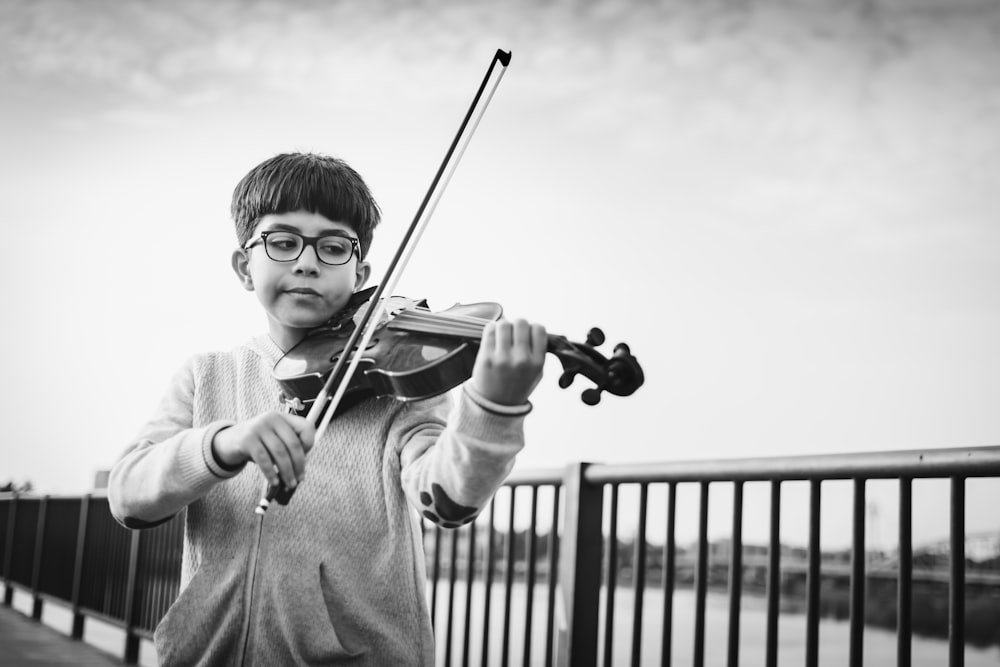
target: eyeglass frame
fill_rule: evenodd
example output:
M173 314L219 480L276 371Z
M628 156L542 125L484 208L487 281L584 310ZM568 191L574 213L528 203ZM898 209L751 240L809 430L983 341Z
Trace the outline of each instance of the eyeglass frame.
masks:
M328 233L317 236L308 236L295 231L284 229L262 230L258 238L245 245L243 249L247 250L263 243L266 256L272 261L285 263L296 261L300 258L306 247L312 247L318 261L328 266L342 266L349 263L351 257L356 253L360 260L360 239L341 233ZM297 255L293 258L282 260L273 258L267 251L266 239L269 234L278 233L290 234L302 239L302 245ZM337 264L330 263L321 259L317 243L321 240L331 237L342 238L351 242L352 252L344 262Z

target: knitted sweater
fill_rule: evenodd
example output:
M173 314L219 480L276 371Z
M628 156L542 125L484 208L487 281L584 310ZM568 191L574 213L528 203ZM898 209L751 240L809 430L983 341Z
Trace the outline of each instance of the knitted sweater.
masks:
M210 451L213 436L224 427L280 407L280 393L270 371L282 351L265 335L229 352L195 356L178 372L155 414L111 471L108 495L113 516L128 528L155 526L186 508L180 593L156 630L155 639L160 665L433 665L434 657L419 518L411 506L433 521L452 528L472 520L507 475L523 442L523 409L512 415L464 390L453 406L449 395L407 404L385 397L366 400L335 418L308 456L305 478L286 507L274 504L262 518L252 512L267 485L255 464L230 472L220 467Z

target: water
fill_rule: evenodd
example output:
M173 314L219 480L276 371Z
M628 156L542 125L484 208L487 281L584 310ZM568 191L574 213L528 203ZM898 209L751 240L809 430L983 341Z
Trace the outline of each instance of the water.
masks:
M526 586L515 583L512 593L508 654L510 665L545 665L546 589L540 588L534 593L530 661L523 661L526 608ZM740 639L740 666L764 665L766 641L766 612L764 598L744 596L741 616ZM724 667L728 640L728 597L721 593L709 593L706 602L705 667ZM672 665L692 665L695 599L692 590L677 590L674 595ZM661 589L647 589L644 599L641 665L659 665L662 647L661 633L663 596ZM630 588L616 592L612 649L613 665L631 665L631 640L634 597ZM784 614L779 617L778 654L780 665L801 665L805 663L805 616L801 614ZM849 662L849 624L845 621L820 619L820 666L842 667ZM896 635L891 631L866 626L864 638L864 664L877 666L896 664ZM911 650L913 667L940 667L949 663L947 641L913 636ZM502 664L503 584L494 584L492 595L489 664ZM480 664L482 636L484 584L475 582L472 591L472 619L470 631L470 664ZM461 664L465 607L465 585L457 581L454 594L452 664ZM448 588L446 582L438 587L437 614L438 665L446 665L446 634ZM965 647L966 667L996 667L1000 662L1000 648L984 649ZM605 598L602 592L599 628L603 635ZM599 642L599 656L603 656L604 644ZM561 615L557 604L557 626Z

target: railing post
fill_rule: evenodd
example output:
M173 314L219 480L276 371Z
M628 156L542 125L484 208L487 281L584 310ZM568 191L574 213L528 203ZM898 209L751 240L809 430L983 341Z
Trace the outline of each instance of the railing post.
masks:
M897 666L902 667L910 667L912 648L912 565L913 561L912 536L912 478L903 476L899 481L899 513L897 595Z
M16 517L17 495L14 495L11 499L8 511L7 533L5 543L6 547L2 567L2 572L5 584L4 600L3 605L9 607L13 604L13 594L14 590L10 583L10 571L14 546L13 542L14 536L14 529Z
M44 537L47 508L49 496L45 495L40 500L32 569L31 586L33 600L32 609L32 618L37 621L41 621L43 602L39 594L39 584L41 573L41 563L44 546Z
M137 664L139 655L139 637L134 633L135 599L135 594L137 583L138 560L141 531L133 530L131 534L124 617L126 635L123 662L130 665Z
M696 667L703 667L704 663L705 627L705 621L709 564L708 522L710 495L709 480L702 480L699 484L699 490L698 545L694 584L695 590L695 602L693 648L693 655L692 664Z
M677 482L668 482L668 492L665 542L662 567L663 575L663 608L661 658L661 664L665 667L670 667L672 658L673 604L676 576L676 514Z
M644 595L646 586L647 554L646 534L648 507L648 484L644 483L640 485L639 510L635 543L633 567L633 589L634 593L633 608L633 625L631 665L640 665L641 656Z
M559 554L559 538L558 534L559 518L561 516L560 487L556 484L553 488L553 498L551 522L548 544L549 551L548 556L548 583L546 632L545 667L552 667L555 659L555 614L556 596L559 572L558 564Z
M821 527L822 483L820 479L812 479L810 483L809 522L808 526L809 536L807 575L806 651L805 662L806 667L819 667L819 632L821 585L822 578L821 571L822 554L820 545Z
M781 480L776 479L771 481L770 510L770 518L766 593L767 597L765 664L769 667L778 667L778 649L781 583L781 543L780 539L781 499Z
M854 482L853 518L852 535L849 616L849 667L863 667L863 639L865 615L866 575L865 561L866 557L865 534L866 500L866 479L862 477L855 477Z
M736 667L739 663L740 623L743 576L742 554L743 550L742 531L744 481L738 480L734 484L731 548L729 571L729 622L728 635L727 666Z
M564 616L564 626L559 628L558 653L558 664L567 667L597 665L598 618L601 577L602 516L603 508L603 484L589 485L583 476L589 463L570 464L566 470L563 484L565 491L564 530L561 546L559 576Z
M965 477L958 475L951 477L950 520L949 615L948 631L949 653L949 667L964 667L965 627Z
M78 528L77 544L74 562L74 569L71 599L73 617L71 637L80 641L84 635L85 615L80 612L80 592L82 584L82 577L90 501L91 495L87 494L82 497Z

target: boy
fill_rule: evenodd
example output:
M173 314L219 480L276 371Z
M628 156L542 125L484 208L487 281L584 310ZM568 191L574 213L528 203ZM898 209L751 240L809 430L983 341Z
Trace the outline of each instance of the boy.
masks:
M160 665L298 665L302 664L433 665L433 650L418 513L448 528L470 522L507 475L523 442L522 419L531 410L528 398L541 376L546 344L544 328L521 321L491 324L484 334L472 376L453 401L449 395L407 404L388 397L368 399L336 416L320 442L314 443L314 425L284 409L270 369L285 351L341 310L370 276L366 255L381 214L361 176L340 160L311 154L284 154L263 162L244 177L233 194L232 211L240 247L232 254L232 266L243 287L255 293L267 316L267 333L230 352L196 355L175 377L157 412L111 471L108 495L113 516L130 529L154 526L187 508L180 593L156 630L155 641ZM252 512L266 485L298 487L288 506L273 505L262 518Z

